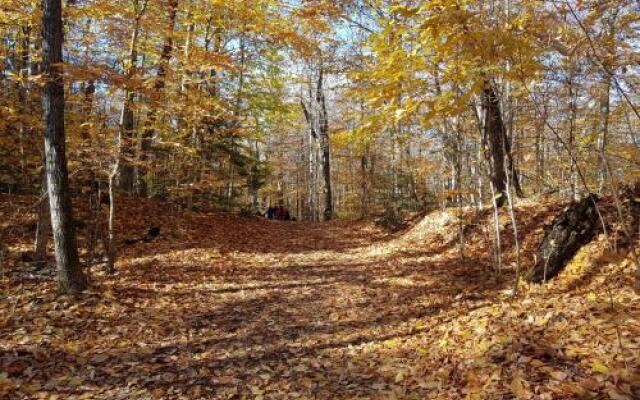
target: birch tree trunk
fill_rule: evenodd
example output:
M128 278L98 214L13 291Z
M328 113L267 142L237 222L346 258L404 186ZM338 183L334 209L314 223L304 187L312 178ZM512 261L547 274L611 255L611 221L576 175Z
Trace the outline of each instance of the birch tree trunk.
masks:
M48 195L46 167L46 162L44 152L43 154L41 180L41 196L38 208L38 218L34 248L34 259L37 267L44 267L47 259L47 251L51 233L51 218ZM27 65L28 63L29 75L38 75L41 71L41 63L34 61L34 57L29 57L24 60ZM34 51L37 52L40 48L41 38L36 38L34 41ZM35 105L29 101L31 107L35 108Z

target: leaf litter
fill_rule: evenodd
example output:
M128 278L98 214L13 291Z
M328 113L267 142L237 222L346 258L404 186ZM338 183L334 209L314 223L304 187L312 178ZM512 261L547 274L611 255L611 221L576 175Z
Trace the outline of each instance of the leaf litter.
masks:
M626 255L605 251L602 237L581 250L561 276L544 286L524 285L516 297L509 296L514 276L514 253L508 220L502 221L506 269L499 275L492 270L491 247L482 230L492 221L489 213L465 215L465 258L459 257L456 234L459 221L453 212L432 211L408 230L390 236L368 222L289 223L215 213L175 211L160 202L122 199L117 229L121 238L159 224L163 232L156 241L123 248L114 277L92 270L92 289L76 299L57 296L54 281L24 273L29 268L13 256L0 279L0 398L95 399L640 399L640 302L633 290L633 265ZM2 214L10 216L1 226L12 255L29 247L35 214L24 211L32 199L13 197L0 203ZM545 222L550 221L562 205L530 203L517 208L525 266L530 265Z

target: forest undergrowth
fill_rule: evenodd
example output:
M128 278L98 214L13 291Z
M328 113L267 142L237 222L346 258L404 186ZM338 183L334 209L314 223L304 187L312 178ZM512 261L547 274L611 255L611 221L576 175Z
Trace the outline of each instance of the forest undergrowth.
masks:
M324 223L284 222L219 213L173 211L164 203L148 200L119 198L118 233L145 232L151 225L162 228L157 240L121 247L116 275L106 275L96 266L91 271L91 289L76 299L58 295L52 270L37 270L19 256L30 249L36 217L32 197L2 196L0 203L0 231L9 251L0 275L0 398L219 399L628 399L640 398L640 302L633 290L633 264L624 253L605 250L603 234L582 249L559 277L546 285L521 285L517 296L512 296L515 255L508 215L501 216L504 269L495 272L490 237L491 212L466 211L459 220L455 211L431 211L405 231L389 234L367 221L339 221ZM531 265L545 225L564 205L550 201L525 203L517 208L523 268ZM464 258L460 253L457 234L461 226L465 234Z

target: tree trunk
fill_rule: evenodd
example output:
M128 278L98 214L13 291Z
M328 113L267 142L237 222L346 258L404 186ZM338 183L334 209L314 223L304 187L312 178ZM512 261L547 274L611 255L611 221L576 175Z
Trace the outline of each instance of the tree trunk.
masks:
M316 99L318 107L318 128L321 141L322 159L322 165L324 184L324 199L325 203L323 212L324 220L330 220L333 216L333 201L332 196L331 173L330 148L329 135L329 128L326 104L326 99L324 95L323 84L323 76L324 72L321 67L319 74L317 88Z
M301 104L308 127L307 137L308 143L308 166L307 189L307 202L308 216L312 221L316 221L317 210L316 193L316 184L317 180L316 169L316 146L317 138L315 113L313 111L313 102L311 98L308 106L301 98ZM309 82L309 96L311 97L311 82Z
M569 117L569 124L568 141L567 145L569 154L568 153L569 175L570 197L572 202L573 201L577 200L577 178L576 169L572 160L572 156L575 152L574 140L575 134L575 125L577 117L577 104L579 95L577 89L576 89L574 94L573 79L573 71L569 76L567 80L569 98L569 106L570 110Z
M62 292L79 292L85 289L88 284L80 266L70 199L65 142L64 112L65 106L62 64L63 29L61 0L43 0L43 74L48 78L44 86L43 99L43 111L45 122L45 153L47 182L56 258L59 287Z
M537 252L535 265L529 270L525 278L530 282L540 283L552 278L559 274L580 248L591 241L597 232L599 216L596 207L598 199L596 195L591 194L580 201L572 204L561 213L553 222L550 229L546 234Z
M49 209L49 204L47 183L46 166L42 173L41 193L41 197L39 205L38 218L34 254L34 260L38 267L44 267L46 263L49 239L51 232L51 217Z
M254 154L255 160L251 166L249 190L251 198L251 209L252 213L256 213L258 210L258 193L260 186L261 181L260 176L259 166L260 158L260 150L259 143L256 139L254 142Z
M107 262L106 271L109 273L115 273L115 263L117 255L114 224L115 224L115 180L120 168L120 159L116 157L114 164L110 173L108 182L109 186L109 205L108 224L107 239L103 241L107 258Z
M545 138L544 134L545 130L545 123L547 116L547 109L546 100L543 96L543 115L537 122L536 126L535 147L535 177L538 182L537 189L539 193L544 192L546 180L545 177L545 154L544 150L545 144Z
M38 220L37 224L34 254L34 260L39 268L46 266L47 256L47 251L51 233L51 215L49 209L49 204L47 183L46 164L45 156L43 151L42 158L41 189L41 196L38 208ZM29 65L29 75L38 75L41 71L41 64L32 60L36 57L30 57L24 61ZM36 52L41 47L37 37L34 41L34 51ZM34 111L35 105L30 103L29 111Z
M369 209L369 192L368 175L367 171L368 167L368 160L367 156L368 152L366 149L364 153L361 157L360 163L361 175L361 218L367 218L370 212Z
M598 130L598 142L597 144L599 156L598 161L598 169L599 191L602 195L605 186L607 175L607 170L606 166L607 162L606 154L608 141L610 108L610 99L611 79L607 74L604 79L602 91L599 101L600 120Z
M133 108L135 99L135 92L129 87L125 93L125 99L123 105L120 123L120 128L121 132L120 136L122 143L120 143L121 153L122 158L121 162L119 183L122 190L129 193L133 192L135 184L135 169L131 162L135 158L134 135L134 125L135 121ZM135 20L130 44L129 63L127 70L127 77L130 79L135 76L137 63L138 53L137 49L140 31L140 25L142 16L145 12L148 0L143 0L142 5L138 0L134 0Z
M482 94L482 104L484 111L484 124L483 141L488 147L489 153L487 157L489 161L492 182L494 187L496 199L496 203L498 207L504 205L506 198L507 172L511 177L511 183L519 197L523 197L523 193L520 186L517 171L514 166L511 151L511 145L507 136L501 112L499 99L493 84L487 81Z
M134 114L132 108L135 96L135 95L132 91L128 91L126 97L121 117L121 128L122 132L120 136L122 141L122 156L123 158L120 173L119 183L122 190L128 193L132 192L134 188L135 167L131 164L134 154L133 146L134 124Z
M598 150L599 154L598 167L599 188L600 194L604 190L607 174L607 164L608 162L606 152L608 142L611 102L610 97L610 93L612 85L612 75L605 72L602 82L602 87L599 100L599 107L600 117L598 123ZM604 16L603 19L605 24L607 44L606 48L607 54L602 63L607 70L615 70L615 62L616 54L615 41L617 10L608 15Z
M21 28L22 37L20 41L20 49L16 61L16 71L20 77L28 74L30 54L29 50L30 42L31 27L28 25ZM21 172L20 187L25 188L30 185L29 179L26 173L27 167L27 153L24 148L28 145L29 129L23 120L18 123L18 137L20 144L20 168ZM22 112L26 115L29 111L29 96L27 88L28 83L16 82L19 103L22 108Z

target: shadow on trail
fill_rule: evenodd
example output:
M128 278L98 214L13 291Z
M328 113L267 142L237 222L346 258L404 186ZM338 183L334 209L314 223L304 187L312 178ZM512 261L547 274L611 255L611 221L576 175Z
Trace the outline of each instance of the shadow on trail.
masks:
M382 259L343 262L338 256L333 262L310 266L303 256L296 262L283 267L274 262L266 265L236 262L229 269L214 270L195 263L177 265L148 262L121 272L124 283L107 286L111 295L96 299L92 314L85 316L81 327L75 319L68 328L80 332L117 332L133 322L141 329L138 338L127 347L99 347L81 357L60 347L45 347L21 354L21 360L32 367L35 381L45 382L73 371L92 370L91 377L83 384L104 389L129 386L166 392L172 387L193 387L212 398L224 398L229 390L251 397L253 385L258 385L265 375L277 382L287 381L292 390L321 398L349 398L377 393L373 388L393 382L391 377L352 367L350 359L363 356L352 349L373 344L379 345L412 337L431 328L422 326L426 320L442 323L491 302L504 284L491 279L486 267L472 262L418 262L415 257L403 253L401 265ZM104 315L100 313L102 306L113 307L121 312ZM69 324L63 315L49 322L54 326Z

